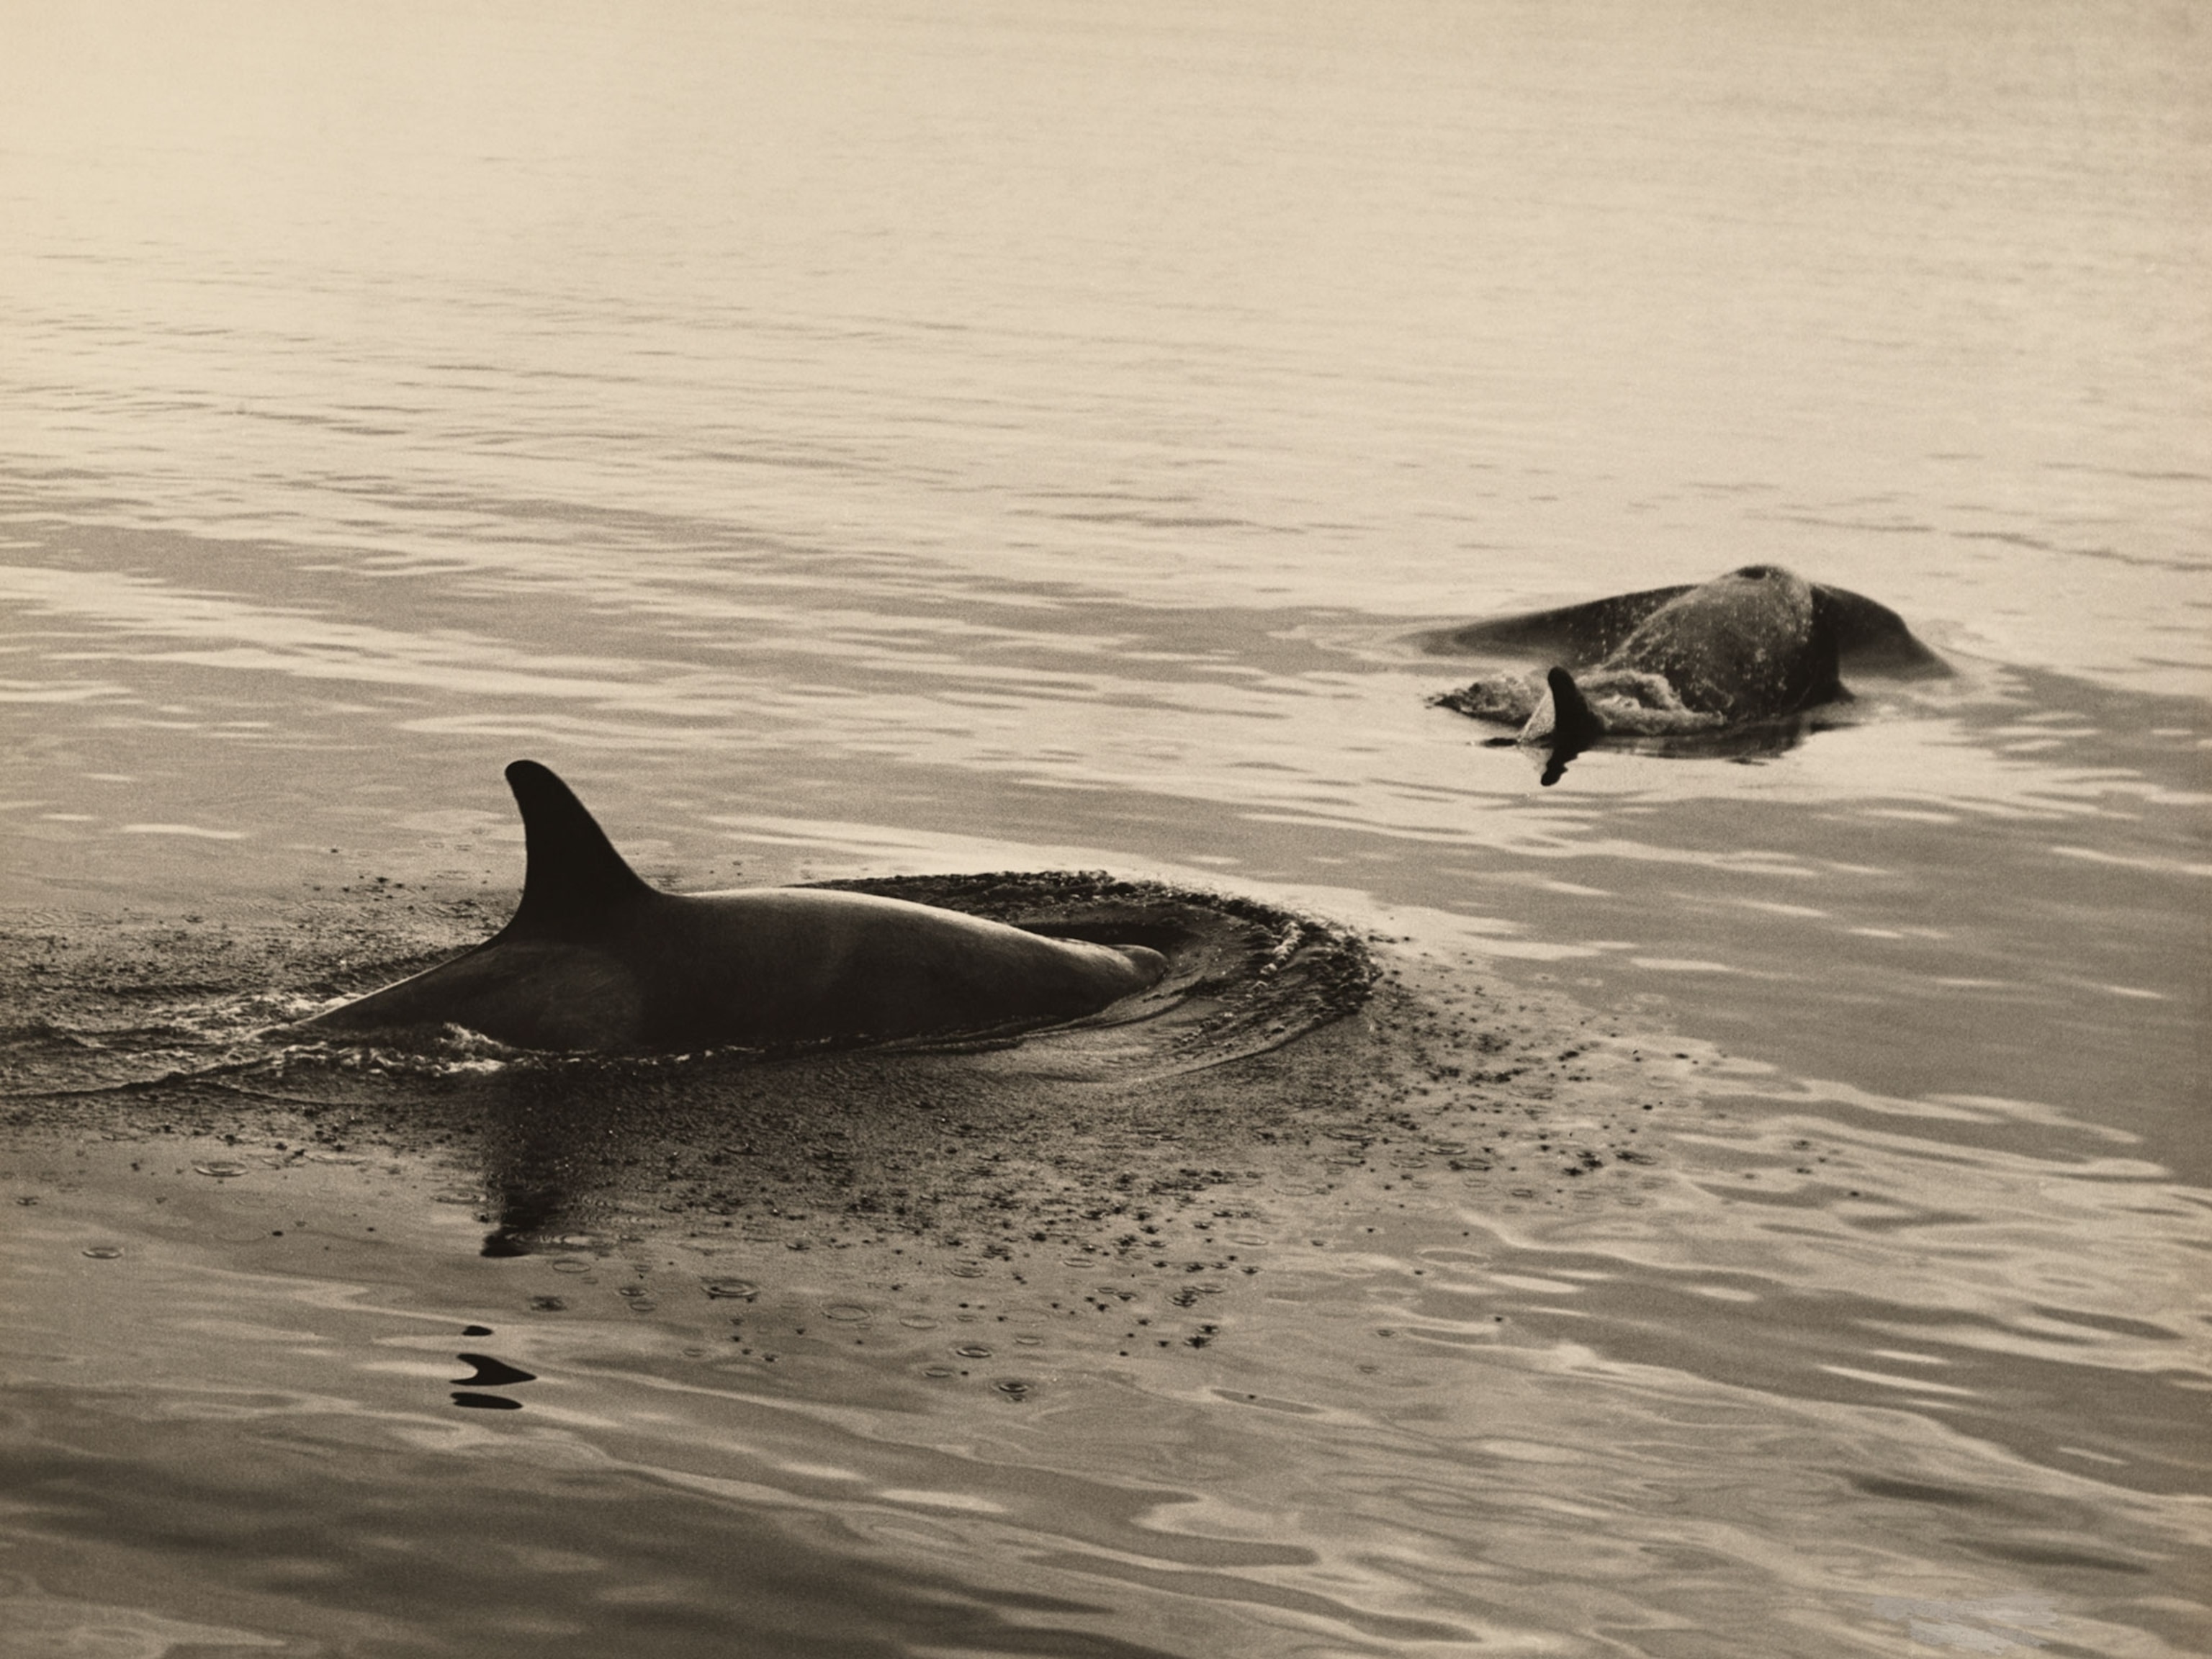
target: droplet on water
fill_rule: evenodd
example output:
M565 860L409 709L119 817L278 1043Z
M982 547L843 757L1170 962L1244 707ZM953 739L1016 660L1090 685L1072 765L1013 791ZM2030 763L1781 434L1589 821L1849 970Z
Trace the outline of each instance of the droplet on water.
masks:
M756 1282L738 1278L707 1279L702 1283L704 1292L710 1299L732 1299L750 1301L756 1298L761 1288Z
M125 1254L121 1247L112 1245L95 1245L84 1248L82 1253L85 1256L98 1260L111 1260L119 1258Z
M241 1176L246 1172L246 1166L241 1163L231 1160L210 1160L194 1163L193 1169L201 1175L219 1179L228 1179Z

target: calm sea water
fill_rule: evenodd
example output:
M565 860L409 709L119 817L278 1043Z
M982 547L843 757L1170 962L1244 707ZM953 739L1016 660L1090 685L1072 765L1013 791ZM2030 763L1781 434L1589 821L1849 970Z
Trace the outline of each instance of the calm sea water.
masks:
M1414 1144L1173 1222L1218 1274L1190 1331L1175 1288L889 1244L665 1231L497 1262L428 1155L303 1165L284 1148L10 1133L1 1652L1133 1654L2190 1652L2207 1645L2206 1031L2212 564L2212 27L2188 4L1707 4L275 7L220 3L21 11L0 73L0 549L5 923L15 1054L64 1042L124 1070L177 1036L130 1019L130 975L54 1014L32 945L80 964L116 941L180 1030L198 1018L176 960L221 928L380 959L477 937L520 874L501 765L526 753L561 769L645 870L678 886L952 870L1095 867L1254 896L1365 932L1411 1000L1574 1049L1492 1098L1549 1152L1650 1104L1662 1152L1573 1180L1539 1161L1467 1170L1426 1117ZM1756 558L1880 599L1948 656L1953 679L1863 685L1843 724L1756 763L1592 753L1556 788L1423 698L1470 675L1408 640L1440 623L1713 574ZM456 1353L481 1351L539 1376L520 1413L455 1411ZM751 1282L738 1344L701 1275ZM1462 1033L1433 1079L1475 1076L1483 1045ZM1054 1322L1128 1306L1103 1346ZM234 968L201 1000L286 990Z

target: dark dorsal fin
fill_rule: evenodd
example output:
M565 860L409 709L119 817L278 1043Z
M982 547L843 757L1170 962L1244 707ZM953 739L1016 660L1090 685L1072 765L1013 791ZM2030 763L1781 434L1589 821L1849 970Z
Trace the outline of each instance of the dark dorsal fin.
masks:
M568 931L575 923L591 921L611 908L653 894L653 890L625 862L593 818L562 780L544 764L519 759L505 769L526 827L526 870L522 900L503 933Z
M1546 767L1539 781L1543 787L1553 786L1564 775L1567 764L1604 735L1605 729L1566 668L1555 665L1547 671L1547 684L1553 703L1553 722Z

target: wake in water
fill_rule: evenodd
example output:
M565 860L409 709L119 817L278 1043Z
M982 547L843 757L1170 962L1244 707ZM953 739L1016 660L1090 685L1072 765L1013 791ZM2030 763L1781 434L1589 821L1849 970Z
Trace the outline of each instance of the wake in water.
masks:
M466 927L479 907L456 907L441 929L418 912L378 940L358 925L335 937L174 926L8 940L0 975L24 988L0 1077L15 1121L134 1136L183 1132L304 1158L370 1145L445 1159L477 1185L493 1251L512 1254L580 1231L605 1231L618 1212L775 1230L823 1215L878 1232L957 1234L986 1224L994 1248L1042 1243L1127 1255L1150 1247L1121 1235L1133 1194L1184 1209L1218 1189L1319 1191L1382 1145L1474 1176L1504 1161L1521 1124L1571 1116L1553 1090L1573 1054L1571 1015L1528 1000L1502 1005L1431 963L1384 957L1343 928L1246 898L1090 875L993 874L894 878L844 884L1069 937L1139 940L1167 958L1161 982L1098 1016L1021 1036L811 1045L638 1058L532 1054L453 1028L396 1042L307 1041L284 1023L327 994L419 963L423 933ZM1556 1180L1652 1160L1652 1151L1581 1125L1539 1152Z

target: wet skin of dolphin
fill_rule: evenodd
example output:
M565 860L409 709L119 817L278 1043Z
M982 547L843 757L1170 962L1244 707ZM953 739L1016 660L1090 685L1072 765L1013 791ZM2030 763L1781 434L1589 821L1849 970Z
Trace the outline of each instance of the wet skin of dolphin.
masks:
M1521 743L1547 747L1553 758L1543 781L1554 782L1566 759L1604 736L1667 737L1725 732L1850 697L1838 676L1842 661L1899 675L1941 674L1948 671L1892 611L1854 593L1811 584L1781 567L1755 564L1693 587L1661 589L1476 624L1427 638L1432 647L1547 653L1554 663L1541 680L1507 675L1482 680L1431 701L1474 717L1522 726Z
M699 896L661 893L637 878L565 784L542 764L518 760L505 772L524 818L528 854L524 892L513 920L493 939L453 961L301 1023L305 1031L349 1033L453 1024L522 1048L623 1053L681 1052L722 1045L773 1047L836 1040L881 1040L1013 1029L1084 1018L1158 981L1166 960L1151 949L1052 939L962 913L876 896L805 889L766 889Z

